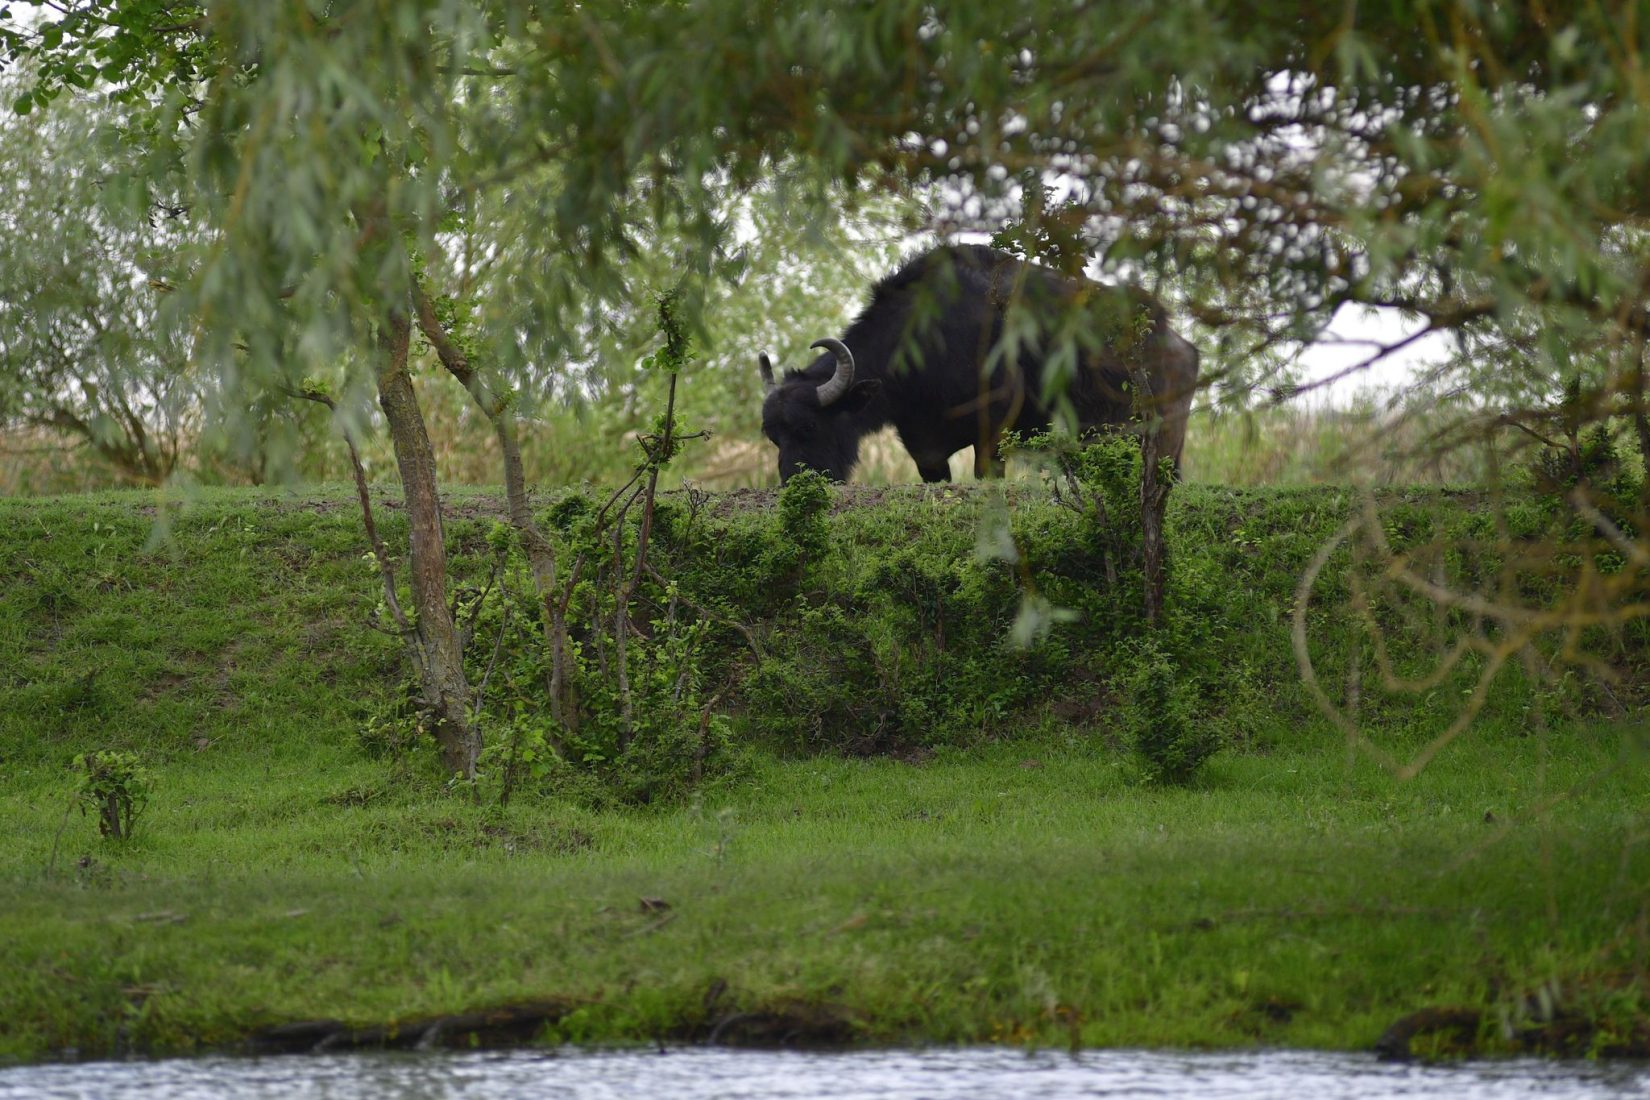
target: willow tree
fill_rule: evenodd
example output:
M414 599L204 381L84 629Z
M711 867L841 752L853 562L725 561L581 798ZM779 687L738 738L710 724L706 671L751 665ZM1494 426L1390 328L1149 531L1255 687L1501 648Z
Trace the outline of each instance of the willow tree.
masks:
M59 6L30 28L0 27L0 43L10 57L30 59L33 82L14 103L25 115L93 89L121 101L134 120L126 135L147 160L127 185L184 188L214 238L182 289L195 313L194 367L220 384L217 407L232 431L273 395L317 398L336 411L349 432L376 402L391 439L406 502L410 604L403 608L389 551L378 541L366 491L361 496L384 582L386 614L408 643L423 701L450 770L472 775L480 746L448 591L435 455L410 374L419 339L492 424L513 521L544 599L546 638L556 683L569 654L553 596L558 586L554 551L529 512L517 422L530 385L543 383L615 329L613 312L635 304L638 272L689 282L686 299L703 308L711 270L762 268L771 248L724 255L716 247L747 188L711 183L592 194L606 210L588 218L571 202L585 167L551 149L544 126L513 93L534 13L504 5L215 5L133 1ZM479 238L482 255L458 254Z
M200 429L201 403L191 376L188 317L167 305L167 280L183 263L196 228L175 211L127 207L108 185L110 151L99 143L98 130L108 113L72 99L55 110L0 118L0 232L6 239L7 259L0 267L0 425L84 451L126 483L157 484L174 472L191 437ZM23 88L23 80L0 76L0 93Z
M1598 363L1576 408L1642 417L1650 263L1636 246L1650 197L1650 24L1636 0L1571 6L1496 0L1390 0L1309 8L1244 0L1142 7L1114 0L937 5L925 0L778 5L732 0L600 5L462 0L312 0L291 4L113 0L56 5L34 29L6 33L5 49L38 65L32 109L65 85L107 87L150 110L133 135L152 150L151 173L174 173L192 187L217 244L190 288L202 329L201 365L238 389L297 386L316 364L347 364L341 407L375 398L391 427L413 527L410 559L430 704L456 767L475 757L446 603L433 463L405 374L414 328L436 345L463 335L463 379L506 438L516 385L526 365L552 363L626 286L627 264L664 236L677 242L680 271L709 277L737 239L728 197L777 180L798 221L826 216L839 197L870 186L939 198L937 229L993 230L1018 219L1027 242L1078 242L1100 269L1151 282L1207 326L1237 385L1265 349L1311 337L1344 305L1393 307L1465 343L1518 329L1556 327L1555 347L1528 360L1549 377L1511 392L1495 369L1466 372L1480 431L1514 431L1523 404L1561 397L1576 353ZM506 203L532 228L472 332L454 333L420 303L454 221ZM1650 555L1613 523L1636 580ZM1029 203L1052 183L1064 201ZM1371 347L1366 365L1397 349Z

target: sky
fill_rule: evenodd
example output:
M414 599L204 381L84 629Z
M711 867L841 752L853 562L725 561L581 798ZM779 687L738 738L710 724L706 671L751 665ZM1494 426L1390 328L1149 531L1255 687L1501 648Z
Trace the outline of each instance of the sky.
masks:
M1397 310L1347 306L1338 311L1326 332L1326 339L1304 348L1300 355L1304 383L1330 378L1374 354L1375 344L1390 345L1424 327L1424 319L1405 320ZM1429 366L1447 358L1446 334L1433 332L1366 369L1312 391L1314 402L1329 405L1349 405L1361 392L1399 390Z

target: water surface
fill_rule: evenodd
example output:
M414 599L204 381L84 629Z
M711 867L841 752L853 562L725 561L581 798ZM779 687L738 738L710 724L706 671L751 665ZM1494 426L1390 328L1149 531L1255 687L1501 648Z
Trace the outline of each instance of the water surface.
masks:
M1051 1100L1059 1098L1194 1097L1205 1100L1432 1098L1454 1100L1529 1096L1560 1099L1650 1097L1650 1064L1563 1063L1522 1060L1442 1066L1393 1065L1367 1055L1279 1051L1224 1053L1093 1051L1077 1054L973 1048L829 1053L677 1049L664 1052L548 1052L361 1054L58 1064L0 1069L0 1100L85 1097L100 1100L258 1100L279 1098L449 1100L509 1097L578 1100L758 1100L815 1097L867 1100Z

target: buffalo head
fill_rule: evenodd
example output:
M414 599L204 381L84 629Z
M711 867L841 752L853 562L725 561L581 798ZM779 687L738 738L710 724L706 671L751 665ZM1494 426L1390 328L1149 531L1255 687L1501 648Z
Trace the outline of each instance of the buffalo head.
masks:
M829 352L803 371L787 372L783 379L776 380L771 360L765 353L759 356L759 368L767 391L762 410L763 433L777 446L780 479L782 484L802 469L811 469L835 481L844 481L857 461L859 433L852 424L882 389L881 380L872 379L855 382L855 363L852 353L842 341L825 337L810 346Z

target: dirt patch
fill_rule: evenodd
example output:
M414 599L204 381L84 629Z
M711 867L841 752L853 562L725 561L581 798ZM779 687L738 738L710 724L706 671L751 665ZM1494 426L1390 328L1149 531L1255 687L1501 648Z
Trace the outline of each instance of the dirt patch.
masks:
M777 505L778 489L764 489L744 488L713 494L710 499L710 514L720 518L735 514L753 511L770 511Z
M539 1044L570 1013L591 1003L571 998L543 998L455 1014L424 1017L373 1026L354 1025L335 1019L316 1019L271 1026L254 1031L238 1045L243 1052L254 1054L296 1054L348 1050L503 1049ZM809 1047L846 1047L864 1033L860 1022L843 1007L787 1000L745 1011L716 1011L728 986L718 979L707 992L703 1004L703 1015L666 1030L663 1036L681 1042L756 1048Z
M181 692L200 678L198 673L185 672L174 668L169 668L157 673L145 684L140 697L146 701L151 701Z

